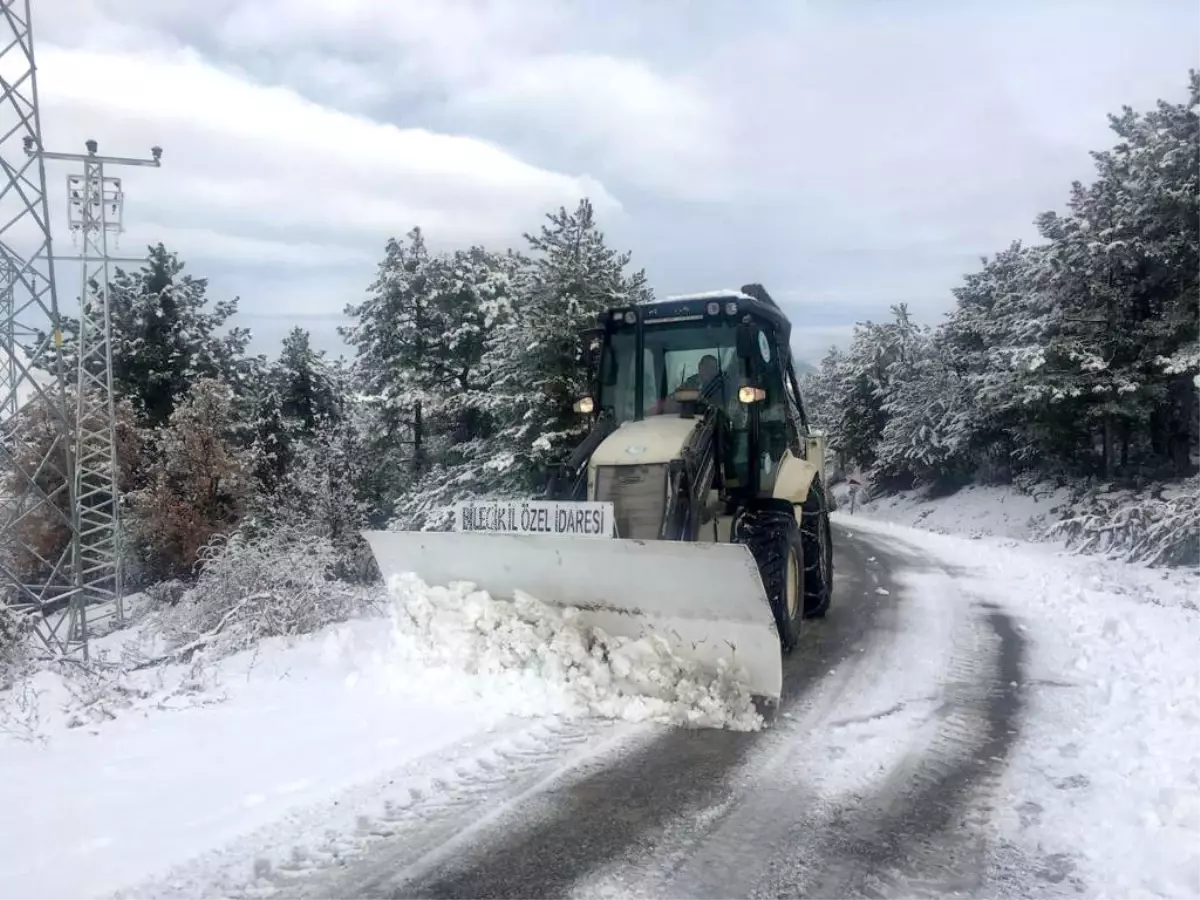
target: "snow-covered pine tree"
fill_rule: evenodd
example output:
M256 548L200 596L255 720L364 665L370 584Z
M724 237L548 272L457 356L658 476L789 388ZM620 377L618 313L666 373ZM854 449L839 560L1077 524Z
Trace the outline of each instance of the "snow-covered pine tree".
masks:
M817 379L817 402L824 408L831 447L847 462L869 467L875 464L876 451L886 420L882 407L888 393L889 369L903 343L897 336L905 333L908 321L906 309L893 307L893 314L906 325L898 330L896 325L881 325L870 321L856 324L850 346L844 351L832 350L823 361Z
M916 483L961 482L972 474L971 444L974 424L967 387L945 357L935 332L926 327L917 327L906 316L898 317L900 351L888 369L889 380L882 399L881 411L886 418L876 449L874 479Z
M268 376L280 386L281 412L285 418L298 422L304 434L310 435L329 424L341 419L342 401L334 375L325 357L325 352L313 349L309 332L295 326L284 339L279 357Z
M134 273L118 268L110 283L110 313L115 391L132 403L142 425L159 428L168 421L180 397L200 378L220 378L242 394L253 381L243 356L250 337L248 329L231 328L221 333L228 319L237 312L238 300L219 300L209 308L206 279L184 274L185 264L161 243L148 248L147 262ZM79 321L67 318L64 322L64 353L69 372L76 366Z
M291 445L289 467L280 480L269 502L269 509L256 509L256 525L267 524L301 528L306 533L329 541L337 556L334 575L351 580L363 580L375 573L370 551L359 534L368 521L369 506L365 488L369 483L368 458L364 452L360 434L348 416L329 420L311 435Z
M513 448L514 463L532 479L545 464L558 461L582 436L586 426L572 410L573 402L586 387L584 370L580 367L581 331L595 325L599 313L613 304L647 302L653 298L644 271L627 272L632 254L611 249L597 224L592 204L584 198L572 213L563 208L549 214L538 235L525 234L535 257L525 276L516 321L494 350L501 380L521 413L511 419L504 442Z
M428 390L434 383L429 349L432 338L448 330L431 307L431 258L420 227L415 227L406 235L408 242L390 238L365 301L347 305L345 312L355 323L338 329L340 334L356 350L352 368L356 411L365 429L365 445L373 471L375 518L383 522L391 517L395 500L410 486L414 471L413 421L415 404L427 405L432 398Z
M391 240L368 299L346 311L358 321L342 333L355 348L354 383L361 400L359 410L370 423L366 443L378 471L372 479L377 510L386 520L395 517L408 524L425 524L429 513L460 495L469 495L478 475L476 465L486 465L485 483L495 476L496 448L488 442L510 414L504 386L497 383L494 336L511 321L518 276L527 261L512 251L499 255L478 246L446 254L430 255L419 227L408 234L409 244ZM421 459L415 459L415 404L421 404Z
M838 390L838 374L844 365L844 352L834 344L828 350L814 371L799 374L799 383L807 414L813 427L825 432L830 441L830 449L836 449L833 445L833 429L837 418Z
M1152 463L1164 463L1170 475L1188 475L1192 469L1192 422L1196 405L1194 381L1200 365L1200 224L1200 72L1189 72L1188 99L1181 103L1160 102L1142 115L1127 107L1109 121L1119 140L1113 149L1095 155L1099 177L1084 209L1075 213L1092 221L1092 250L1098 261L1095 281L1106 290L1105 341L1116 344L1127 379L1145 397L1138 405L1146 410L1144 450ZM1129 453L1126 427L1122 457Z
M849 348L831 348L817 372L805 378L806 397L813 423L827 432L831 447L845 464L871 468L874 481L904 484L960 473L966 465L965 457L971 434L964 386L940 353L935 332L914 322L904 304L892 307L893 321L881 324L869 322L857 324Z
M1071 401L1080 391L1071 360L1081 361L1080 348L1072 342L1048 279L1058 266L1045 247L1025 247L1018 242L984 262L980 271L966 275L962 285L952 291L958 303L938 333L941 355L964 385L971 421L973 456L984 478L1005 478L1027 461L1050 452L1055 441L1062 447L1078 446L1079 432L1072 422ZM1056 421L1064 426L1056 433L1052 427Z
M279 358L268 366L257 404L256 435L251 455L259 491L239 529L245 539L258 540L275 528L286 527L329 541L339 559L338 576L360 578L367 572L369 555L358 532L366 523L370 460L365 451L363 423L351 410L350 380L340 360L331 365L323 351L313 350L309 333L295 327L284 340Z
M282 411L283 403L278 384L266 378L255 400L252 421L253 438L250 447L253 472L258 488L258 492L269 504L292 466L292 453L297 438L294 432L296 422L285 418Z
M313 350L309 333L298 327L292 329L283 341L279 357L267 366L255 400L253 450L255 474L266 494L272 495L289 471L297 446L336 424L342 417L343 398L323 351Z
M524 388L503 377L512 367L514 316L527 260L511 250L501 254L476 247L438 258L435 265L438 274L431 300L453 324L447 329L433 358L435 384L427 390L425 469L397 507L397 522L407 526L438 528L448 523L449 508L455 500L485 494L509 494L526 490L529 470L518 465L505 430L523 411L520 400Z

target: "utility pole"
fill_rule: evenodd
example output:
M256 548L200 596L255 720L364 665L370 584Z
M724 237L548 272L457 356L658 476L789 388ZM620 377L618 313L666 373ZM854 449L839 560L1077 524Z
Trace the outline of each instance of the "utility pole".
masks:
M123 232L124 194L120 179L105 175L105 166L161 166L162 148L153 146L150 158L99 156L96 140L85 141L86 154L47 152L34 141L25 141L26 154L41 159L82 163L84 172L67 176L68 227L82 236L80 311L77 353L73 480L78 541L73 556L74 585L84 605L112 601L117 624L124 623L122 548L120 521L120 472L116 437L117 425L113 373L110 297L110 263L108 235ZM87 658L87 618L85 614L78 617L79 641Z

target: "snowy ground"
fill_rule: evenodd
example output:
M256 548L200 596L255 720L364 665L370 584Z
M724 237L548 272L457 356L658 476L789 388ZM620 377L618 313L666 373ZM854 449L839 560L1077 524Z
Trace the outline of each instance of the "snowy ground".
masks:
M449 789L457 774L431 772L471 740L482 741L501 770L506 749L514 756L552 742L570 720L591 717L758 729L762 721L736 683L696 673L658 648L631 642L609 645L607 661L586 652L580 630L530 598L504 603L467 590L431 589L414 580L396 585L390 617L351 622L292 642L278 639L224 660L129 671L129 661L161 653L153 619L94 641L92 675L39 672L0 700L0 810L0 897L97 896L140 881L291 815L296 820L273 835L284 845L244 859L235 851L153 886L155 894L191 877L234 885L247 882L253 867L286 861L293 846L320 844L331 813L306 817L299 812L369 782L397 808ZM353 835L361 810L346 809L341 831ZM334 840L327 855L343 855L354 848Z
M637 841L648 848L598 866L569 895L649 898L661 896L1028 897L1194 897L1200 894L1200 617L1195 606L1200 585L1195 572L1167 574L1064 554L1051 547L992 537L962 539L839 513L837 538L866 548L864 578L843 583L840 616L847 605L881 598L887 604L869 635L836 662L724 777L732 788L701 812L688 809L661 835Z
M843 500L840 518L847 526L874 534L895 534L961 567L960 588L989 598L1019 617L1031 650L1027 722L1016 757L1003 783L1010 797L1021 798L1005 838L1036 846L1090 872L1089 882L1104 885L1108 895L1197 896L1200 892L1200 655L1200 575L1194 570L1153 569L1067 553L1058 542L1032 544L1025 542L1068 510L1067 489L1020 492L1004 487L970 486L950 496L929 501L917 490L874 499L850 516ZM920 577L909 576L912 589L920 588Z
M1052 524L1067 507L1071 493L1065 488L1043 488L1027 494L1006 486L968 485L950 496L929 500L923 490L904 491L858 503L853 514L939 533L971 538L986 535L1030 540L1037 529ZM849 516L848 486L844 482L833 489L841 512Z
M1081 877L1087 896L1195 896L1200 894L1200 654L1200 578L1195 571L1167 572L1071 555L1052 547L990 537L962 539L841 514L843 525L862 534L896 538L922 548L951 570L963 597L992 602L1016 621L1028 647L1021 687L1023 711L1020 735L996 790L998 814L988 824L1000 853L992 860L998 885L1017 873L1005 871L1004 846L1061 867L1060 877ZM900 576L904 591L913 596L932 589L938 574L913 570ZM971 521L972 511L964 510L957 521Z
M770 895L804 892L837 895L944 893L950 881L899 880L897 858L870 848L899 845L918 825L887 812L905 802L955 807L956 826L930 832L904 865L966 859L965 834L986 838L984 895L1193 896L1200 894L1200 583L1195 572L1171 573L1081 557L1009 537L981 512L945 505L935 521L953 534L937 535L862 515L837 514L844 572L836 608L814 634L854 633L854 610L868 603L887 611L869 642L835 665L805 675L803 699L765 730L734 682L709 678L648 647L611 647L608 663L588 655L568 618L544 626L534 600L504 603L469 593L398 584L391 616L357 621L223 660L85 677L42 672L6 699L0 723L0 897L265 895L319 882L327 872L369 873L308 895L361 895L372 878L394 877L397 858L429 874L469 850L492 855L499 867L521 864L507 840L520 840L530 796L541 797L539 834L588 852L587 838L615 831L652 859L613 857L580 878L576 893ZM601 827L568 805L559 826L554 812L567 794L552 787L592 766L647 784L606 802L591 793L584 815L616 817ZM150 621L96 641L98 656L134 658L156 650ZM663 759L657 744L674 724L724 727L720 739L679 743ZM684 791L667 811L644 815L669 777ZM663 833L641 833L667 814L681 817ZM772 864L746 841L781 853ZM22 703L37 692L36 722ZM1003 646L1020 646L1020 660L1006 658ZM970 770L971 782L954 787L955 774ZM718 874L711 861L735 860Z

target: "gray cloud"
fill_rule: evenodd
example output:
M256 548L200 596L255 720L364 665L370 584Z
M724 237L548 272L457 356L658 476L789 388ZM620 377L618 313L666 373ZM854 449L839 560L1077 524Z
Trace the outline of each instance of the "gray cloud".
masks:
M237 291L267 350L295 316L328 348L340 344L332 328L345 302L362 295L385 240L420 222L440 245L477 240L506 245L537 226L540 213L587 191L600 201L603 225L615 242L631 248L662 294L761 280L796 316L797 352L813 354L848 335L853 321L886 316L889 304L901 301L931 323L951 306L950 289L985 254L1032 236L1035 213L1063 204L1071 180L1091 177L1090 151L1110 144L1106 113L1182 96L1188 66L1200 65L1196 43L1200 14L1192 1L956 3L928 0L900 4L763 2L555 4L545 0L208 0L203 4L164 4L141 0L42 0L37 9L48 132L69 143L98 132L113 149L159 140L168 150L163 171L130 178L131 241L156 233L177 246L216 290Z

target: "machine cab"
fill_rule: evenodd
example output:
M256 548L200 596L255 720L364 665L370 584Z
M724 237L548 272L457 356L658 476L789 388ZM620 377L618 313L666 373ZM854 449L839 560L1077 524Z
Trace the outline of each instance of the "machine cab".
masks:
M732 290L677 297L635 307L609 310L601 323L594 414L609 419L618 427L663 416L692 419L717 409L722 450L719 480L724 490L747 496L770 496L776 473L787 450L799 458L806 455L804 418L791 360L789 322L761 288L759 296Z

